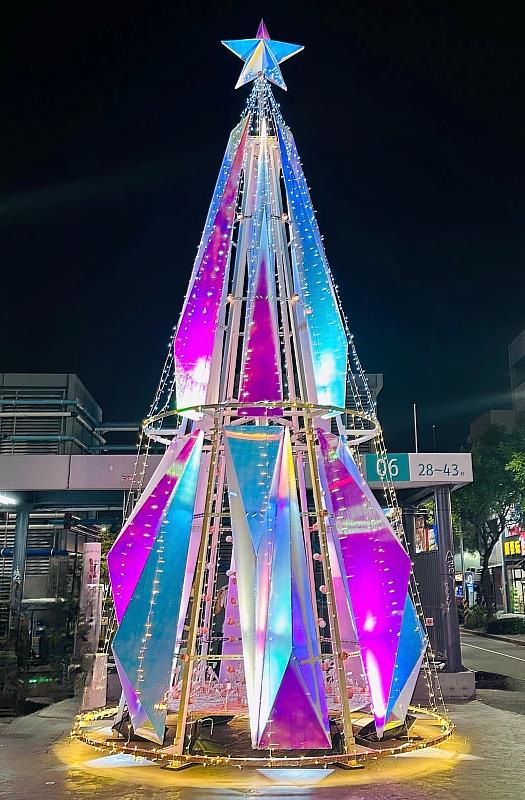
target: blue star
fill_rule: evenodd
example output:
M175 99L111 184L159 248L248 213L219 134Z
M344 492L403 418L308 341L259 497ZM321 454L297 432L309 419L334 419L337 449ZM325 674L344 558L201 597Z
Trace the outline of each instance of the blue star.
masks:
M261 20L255 39L221 41L225 46L245 62L235 88L241 87L261 75L284 90L287 88L280 69L279 64L302 50L303 46L271 40L263 19Z

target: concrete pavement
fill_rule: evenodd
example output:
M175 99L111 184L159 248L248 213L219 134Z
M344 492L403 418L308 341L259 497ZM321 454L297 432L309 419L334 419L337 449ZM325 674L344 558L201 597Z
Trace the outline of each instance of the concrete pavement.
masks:
M478 701L450 707L450 715L458 727L457 734L442 747L413 753L373 764L357 772L337 772L333 774L339 785L322 785L326 775L322 769L305 778L307 787L304 792L288 785L289 773L278 770L252 781L246 774L244 789L238 786L240 772L232 770L230 777L212 768L184 771L187 788L181 789L174 774L153 767L131 766L124 769L100 753L67 738L75 708L73 701L66 701L29 717L21 718L8 725L0 725L0 798L14 800L154 800L229 800L233 797L255 797L273 800L288 797L317 800L384 800L386 794L390 800L464 800L472 794L473 786L482 787L483 800L498 800L502 797L525 798L525 762L521 757L521 744L525 739L525 717Z
M305 782L305 791L289 785L290 772L276 770L245 777L232 769L228 775L213 768L187 770L178 776L155 767L134 765L123 768L119 762L68 738L76 706L75 701L65 701L7 724L0 724L0 799L8 800L161 800L229 800L233 797L254 797L271 800L289 797L313 800L393 800L464 800L475 792L487 800L498 800L502 797L525 800L525 761L521 756L525 734L525 692L481 690L476 701L449 706L449 714L457 726L457 732L444 746L426 751L419 751L372 764L356 772L334 772L330 777L323 769L298 777ZM525 678L525 651L514 645L486 640L464 633L462 637L463 662L470 668L512 676L517 682ZM186 789L177 785L183 773Z

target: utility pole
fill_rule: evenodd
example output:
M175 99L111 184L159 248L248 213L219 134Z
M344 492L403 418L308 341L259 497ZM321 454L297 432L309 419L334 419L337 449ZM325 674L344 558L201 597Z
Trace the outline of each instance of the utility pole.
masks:
M440 577L441 608L444 626L445 648L447 661L446 672L453 673L462 671L461 650L457 609L455 594L455 586L454 551L451 506L450 486L436 486L434 490L436 521L438 533L438 546Z

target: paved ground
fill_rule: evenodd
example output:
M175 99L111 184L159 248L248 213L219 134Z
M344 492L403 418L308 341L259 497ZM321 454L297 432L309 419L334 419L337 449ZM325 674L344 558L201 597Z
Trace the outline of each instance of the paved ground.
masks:
M236 770L229 776L219 775L212 768L182 772L191 787L181 789L173 786L178 777L153 767L106 768L101 770L99 756L78 743L68 745L66 740L56 748L57 742L69 729L73 707L67 702L4 726L0 732L0 798L14 800L149 800L224 800L236 797L253 797L277 800L287 797L317 800L426 800L464 800L475 792L485 800L499 800L504 797L521 800L525 797L525 762L522 756L522 744L525 739L525 717L475 701L469 704L452 706L451 715L458 726L458 733L446 748L411 754L352 773L340 773L336 777L341 785L298 788L285 785L286 776L279 774L270 778L258 775L256 781L246 776L246 785L240 788L238 781L244 777Z
M67 737L74 711L74 702L68 701L0 727L0 798L14 800L168 800L224 800L239 797L253 797L276 800L287 797L303 800L406 800L464 800L474 794L486 800L498 800L502 797L525 800L525 760L522 755L525 738L525 715L520 704L525 693L483 690L478 701L450 707L450 714L457 726L457 734L446 746L375 764L357 772L337 772L315 787L311 781L326 777L322 771L303 777L306 782L304 788L286 786L288 773L248 776L231 769L230 776L210 768L189 770L177 776L154 767L121 767L77 742L69 744ZM511 646L467 635L463 637L465 664L471 667L525 678L525 653ZM181 775L188 784L187 788L176 787Z

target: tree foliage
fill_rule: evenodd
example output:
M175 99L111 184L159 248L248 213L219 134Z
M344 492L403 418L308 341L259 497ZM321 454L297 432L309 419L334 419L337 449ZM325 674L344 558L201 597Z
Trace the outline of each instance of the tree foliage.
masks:
M507 469L511 474L520 492L522 497L525 497L525 413L519 416L513 435L513 452L512 457L507 465Z
M523 495L525 495L525 452L516 452L513 456L507 468L513 475L515 481Z
M525 503L525 485L521 480L520 465L525 464L525 420L520 420L515 429L509 432L497 425L488 426L478 439L472 442L471 449L473 464L474 482L453 494L453 509L462 534L465 548L471 552L479 551L481 559L481 592L484 603L490 611L495 605L489 570L489 559L507 524Z
M100 530L101 552L101 557L100 580L101 584L109 585L109 576L107 562L107 555L113 544L118 534L109 526L105 526Z

